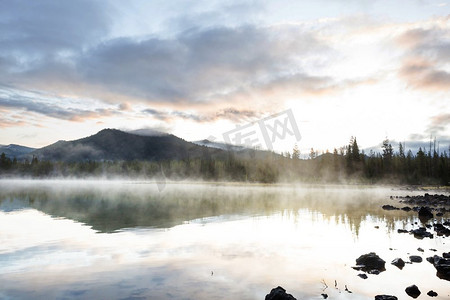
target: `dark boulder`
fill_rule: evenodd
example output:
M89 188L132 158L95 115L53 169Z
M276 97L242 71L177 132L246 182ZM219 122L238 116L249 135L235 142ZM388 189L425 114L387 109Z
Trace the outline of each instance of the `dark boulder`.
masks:
M363 279L367 279L368 277L366 274L363 273L356 275Z
M387 210L398 210L400 209L391 205L384 205L383 204L382 209Z
M446 254L444 251L443 256L443 258L450 258L450 252L446 252Z
M423 261L422 257L414 255L413 255L409 257L411 262L416 263L421 263Z
M356 262L357 266L353 269L361 270L365 272L367 272L371 274L377 274L383 271L385 271L385 261L379 257L376 253L372 252L371 253L365 254L356 259Z
M417 298L421 293L419 289L416 285L412 285L408 287L405 290L405 291L409 296L413 298Z
M437 256L436 254L433 258L433 264L437 271L437 276L442 279L450 281L450 259Z
M291 294L287 294L285 289L279 286L277 287L272 289L270 293L265 296L265 300L297 300Z
M389 295L377 295L376 297L375 295L375 300L397 300L399 299L395 296Z
M411 232L414 236L414 237L418 239L429 238L433 238L433 234L427 231L428 230L424 227L420 227L420 228L412 230Z
M433 224L435 230L438 236L450 236L450 229L446 228L443 224L438 223L434 223L436 224Z
M410 211L413 209L407 206L404 207L402 207L401 210L406 211Z
M423 195L412 196L400 197L401 201L402 202L406 203L411 204L434 206L446 206L450 205L450 196L436 194L432 195L426 193L422 196Z
M428 296L432 297L436 297L439 295L437 293L432 290L430 290L427 294Z
M323 294L320 295L325 299L329 298L328 297L328 295L323 293Z
M434 216L430 208L422 206L420 208L418 212L419 218L428 219L430 219L434 217Z
M401 269L405 266L405 262L400 258L398 258L394 259L391 263L393 265L399 268L400 269Z
M410 231L403 229L398 229L397 232L400 233L407 233Z

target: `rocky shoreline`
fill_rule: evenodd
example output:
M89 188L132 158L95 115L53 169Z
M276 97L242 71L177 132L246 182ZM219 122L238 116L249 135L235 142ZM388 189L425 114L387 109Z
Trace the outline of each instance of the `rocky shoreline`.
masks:
M450 195L425 193L424 195L409 196L409 195L403 197L397 196L390 196L390 200L397 200L401 207L388 204L383 205L382 209L389 211L400 210L407 212L416 212L421 224L419 225L417 221L413 225L417 227L410 230L402 229L397 230L398 234L407 233L418 239L428 238L432 239L437 236L446 238L450 236L450 219L443 219L450 211ZM386 261L380 258L374 251L363 255L355 259L356 265L351 268L363 273L358 273L357 276L363 279L367 279L369 275L377 275L387 270L385 267ZM427 257L426 260L433 265L436 270L436 276L441 279L450 281L450 252L444 252L441 256L437 255ZM283 287L279 287L272 289L270 293L266 295L265 300L296 300L295 296L289 295ZM402 270L406 263L422 263L423 259L420 255L411 255L406 262L401 258L394 259L391 264ZM420 296L422 293L417 285L412 285L405 288L405 293L410 297L414 299ZM376 295L374 300L398 300L397 296L391 295ZM430 297L437 297L439 294L432 290L425 293ZM329 298L327 294L320 294L325 299ZM418 252L424 252L422 248L418 248ZM346 287L346 292L351 292ZM430 249L432 252L437 250Z

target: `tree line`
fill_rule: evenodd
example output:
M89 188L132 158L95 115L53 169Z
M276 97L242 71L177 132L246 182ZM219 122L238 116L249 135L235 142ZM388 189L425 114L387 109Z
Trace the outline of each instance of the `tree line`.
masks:
M149 161L83 161L73 162L41 161L36 157L19 161L15 158L9 158L3 152L0 156L0 177L28 177L39 178L72 177L84 178L89 177L98 177L113 178L118 177L141 178L166 178L172 180L193 179L215 181L240 181L270 183L275 182L293 182L297 181L341 183L345 182L374 183L423 184L450 185L450 157L447 151L439 152L435 148L426 150L421 148L414 154L410 149L405 154L405 144L399 143L398 150L394 150L388 138L382 142L382 152L378 153L373 151L367 154L359 149L356 137L352 137L347 145L335 150L331 153L327 152L319 155L312 147L308 159L301 159L298 145L294 146L292 156L288 153L278 154L253 150L248 151L245 155L230 152L225 158L212 158L206 155L201 158L177 160Z

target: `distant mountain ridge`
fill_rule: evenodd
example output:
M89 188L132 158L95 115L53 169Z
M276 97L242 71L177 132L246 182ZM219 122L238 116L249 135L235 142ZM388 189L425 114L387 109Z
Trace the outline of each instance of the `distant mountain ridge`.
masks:
M4 152L6 156L12 158L10 159L15 158L19 159L25 156L35 150L37 149L33 148L14 144L9 144L11 145L0 145L0 154Z
M212 157L225 156L226 152L220 149L209 148L189 142L170 134L165 134L161 133L149 135L142 132L133 133L121 131L116 129L105 129L93 135L85 138L72 141L60 141L45 147L30 152L28 156L36 156L39 160L62 161L70 162L83 161L111 161L122 160L126 161L139 160L157 161L164 160L175 160L205 157Z
M131 161L135 160L146 161L178 160L199 158L208 159L224 159L230 155L242 158L263 159L276 154L268 151L251 149L246 147L205 140L190 142L184 140L171 134L165 133L151 129L143 129L127 132L116 129L104 129L93 135L83 138L71 141L60 140L50 145L38 149L17 145L0 146L0 153L4 152L8 158L26 159L30 160L36 156L39 160L69 162L92 161Z

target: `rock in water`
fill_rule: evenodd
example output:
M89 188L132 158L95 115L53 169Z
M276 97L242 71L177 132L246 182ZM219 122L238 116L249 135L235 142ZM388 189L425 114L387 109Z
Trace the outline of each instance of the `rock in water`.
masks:
M265 296L265 300L298 300L290 294L287 294L285 289L279 286L277 287L272 289L270 293Z
M405 262L400 258L398 258L394 259L391 263L393 265L399 268L400 269L401 269L405 266Z
M421 263L423 261L422 257L414 255L413 255L409 257L411 262L416 263Z
M419 210L418 214L420 219L421 218L430 219L434 217L433 213L432 213L430 208L428 207L424 207L422 206Z
M446 228L443 224L438 223L434 223L436 224L433 224L435 232L436 232L438 236L446 236L446 237L450 236L450 229Z
M380 272L385 271L385 261L379 257L376 253L372 252L367 254L362 255L358 258L356 260L357 267L354 268L357 269L373 274L377 274Z
M363 273L356 275L363 279L367 279L368 277L366 274Z
M376 297L375 295L375 300L397 300L399 299L395 296L389 295L377 295Z
M448 259L435 255L433 258L433 264L437 271L437 276L442 279L450 281L450 259Z
M384 205L383 204L382 209L387 210L398 210L400 209L391 205Z
M417 298L421 293L417 286L416 285L412 285L408 287L405 290L405 291L409 296L413 298Z
M426 227L420 227L420 228L412 230L411 232L414 236L414 237L418 239L422 239L427 237L428 238L433 238L433 234L427 231Z
M437 293L432 290L430 290L427 294L428 296L432 297L436 297L439 295Z

